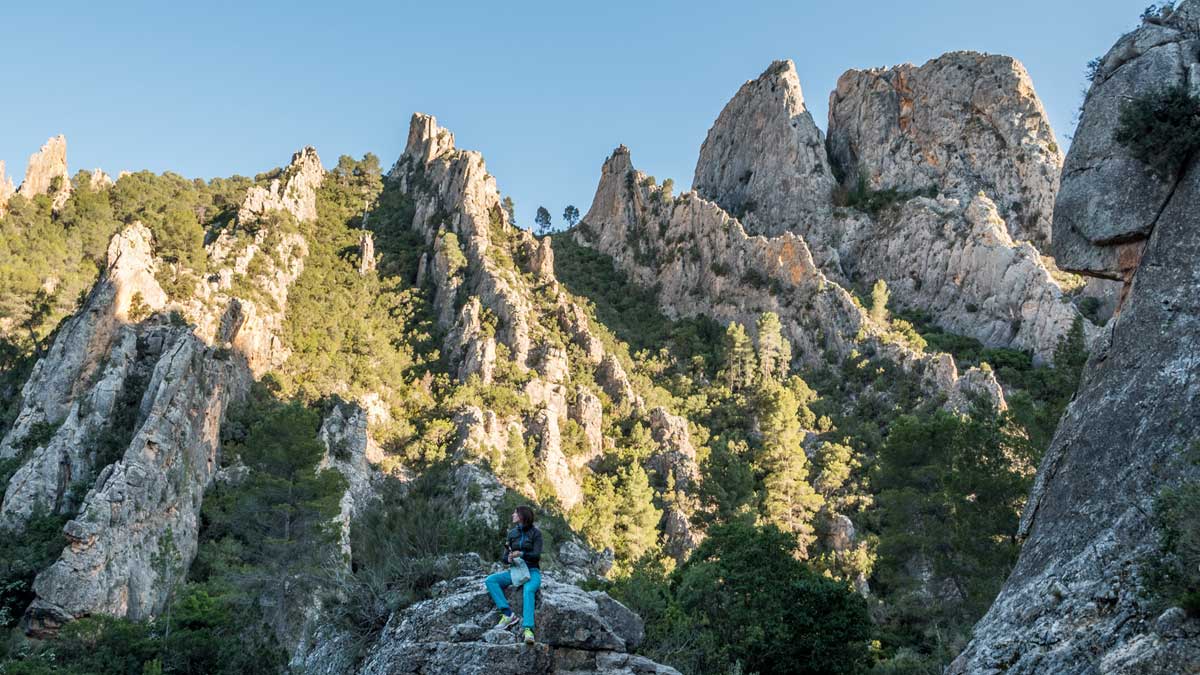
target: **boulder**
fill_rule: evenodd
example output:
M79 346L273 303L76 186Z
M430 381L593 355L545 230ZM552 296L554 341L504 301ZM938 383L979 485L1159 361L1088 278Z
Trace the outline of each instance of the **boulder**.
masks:
M536 615L538 644L528 646L518 643L513 632L485 629L496 622L498 615L479 575L463 577L447 582L435 597L394 614L357 671L358 675L453 672L465 675L503 673L537 674L589 672L599 675L634 673L678 674L676 670L627 653L643 639L644 631L640 617L602 592L587 592L544 576ZM521 613L522 593L509 588L510 603L516 612Z

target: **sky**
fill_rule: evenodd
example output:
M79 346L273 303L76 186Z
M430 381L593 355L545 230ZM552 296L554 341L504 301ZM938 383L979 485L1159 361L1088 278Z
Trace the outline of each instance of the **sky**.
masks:
M403 151L411 113L428 112L456 135L457 147L481 151L501 190L516 201L518 224L530 228L537 206L546 205L558 226L567 203L587 212L603 161L619 143L630 147L636 167L687 190L702 140L721 109L744 81L755 78L775 59L793 59L813 118L825 130L829 93L846 69L922 63L947 51L970 50L1016 56L1028 69L1062 147L1067 148L1083 93L1085 63L1107 51L1119 35L1135 27L1146 0L962 0L827 2L671 2L608 0L601 2L221 2L80 2L13 3L0 12L0 55L7 63L0 116L0 158L19 184L28 157L51 135L66 134L70 172L81 169L173 171L188 177L251 175L285 164L300 146L314 145L328 168L341 156L374 152L387 169Z

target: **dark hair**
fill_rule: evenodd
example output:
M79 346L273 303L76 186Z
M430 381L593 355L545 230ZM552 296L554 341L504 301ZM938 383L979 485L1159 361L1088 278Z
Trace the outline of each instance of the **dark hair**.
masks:
M533 526L535 519L534 511L529 505L521 505L516 508L516 512L523 527L529 527Z

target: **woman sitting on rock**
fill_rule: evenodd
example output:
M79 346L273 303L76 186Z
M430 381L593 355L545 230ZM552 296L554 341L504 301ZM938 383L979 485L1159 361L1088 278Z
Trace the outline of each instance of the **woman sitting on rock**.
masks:
M487 577L485 584L501 615L497 628L508 629L523 619L524 641L528 644L534 644L534 611L535 595L541 583L539 564L542 551L542 533L534 525L534 513L531 507L522 504L513 511L511 518L514 525L507 535L503 560L511 564L510 570L493 574ZM513 584L516 575L516 585L521 585L527 568L528 577L523 583L523 617L519 618L514 615L502 590Z

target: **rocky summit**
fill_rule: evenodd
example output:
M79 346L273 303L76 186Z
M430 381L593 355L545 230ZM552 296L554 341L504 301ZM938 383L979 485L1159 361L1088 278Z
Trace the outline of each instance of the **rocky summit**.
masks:
M566 204L561 232L540 205L537 235L522 222L504 179L429 113L399 116L400 156L323 159L311 145L256 175L193 180L174 173L67 171L65 137L56 135L31 157L18 190L0 167L0 621L0 673L200 673L682 675L753 673L1200 673L1200 509L1200 303L1200 166L1200 0L1147 9L1140 25L1093 63L1081 120L1065 159L1028 71L1014 57L955 50L921 64L848 70L836 81L826 121L812 118L794 62L780 59L732 92L699 149L690 190L646 173L623 144L603 159L587 213ZM540 571L531 638L501 620L486 578L511 568L509 544ZM523 589L506 588L507 602L522 615ZM526 505L538 530L520 526Z

